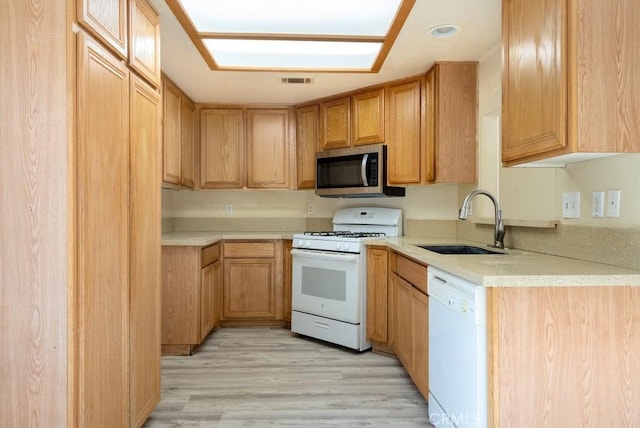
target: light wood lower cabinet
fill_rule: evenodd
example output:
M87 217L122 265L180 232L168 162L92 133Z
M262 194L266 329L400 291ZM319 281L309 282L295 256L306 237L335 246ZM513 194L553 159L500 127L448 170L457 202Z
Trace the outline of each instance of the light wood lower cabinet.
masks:
M283 320L282 266L281 261L281 255L282 247L280 241L228 241L223 244L224 265L223 296L223 320Z
M162 349L164 354L172 354L189 355L218 323L219 312L219 306L220 283L220 244L214 244L208 247L182 246L163 246L162 251Z
M367 335L373 346L374 351L396 355L424 397L428 397L428 306L427 285L427 270L425 266L383 247L369 246L367 250Z
M428 307L427 286L427 267L403 256L397 254L397 273L392 274L394 278L396 311L395 337L394 348L399 359L426 400L428 393Z
M389 318L389 307L388 264L388 253L386 247L367 247L367 338L371 341L385 345L389 345L388 322Z
M637 369L640 356L640 287L604 285L600 286L578 287L499 287L487 289L487 336L488 340L489 426L500 427L536 426L581 427L590 426L627 427L636 426L640 418L640 376Z
M292 240L284 240L283 245L283 319L286 321L291 322L292 303L292 257L291 253L292 247Z

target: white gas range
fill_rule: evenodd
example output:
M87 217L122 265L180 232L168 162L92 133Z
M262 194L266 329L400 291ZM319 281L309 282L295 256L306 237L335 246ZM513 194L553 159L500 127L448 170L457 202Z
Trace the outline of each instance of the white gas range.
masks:
M366 338L366 254L364 240L373 238L398 236L402 234L402 210L374 207L357 207L337 210L333 218L333 230L328 232L309 232L294 235L292 253L292 315L291 328L293 332L323 340L361 351L372 347Z

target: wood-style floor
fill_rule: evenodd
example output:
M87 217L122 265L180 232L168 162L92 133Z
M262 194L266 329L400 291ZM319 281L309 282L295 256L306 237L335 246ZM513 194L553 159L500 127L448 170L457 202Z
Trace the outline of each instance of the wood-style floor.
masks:
M162 397L160 403L144 426L149 427L393 427L429 427L426 402L396 359L370 352L361 353L293 334L288 329L274 328L223 328L212 333L191 357L162 357Z

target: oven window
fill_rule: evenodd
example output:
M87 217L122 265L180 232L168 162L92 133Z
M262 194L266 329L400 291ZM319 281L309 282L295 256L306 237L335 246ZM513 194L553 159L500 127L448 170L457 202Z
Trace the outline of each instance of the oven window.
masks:
M346 272L341 270L333 270L304 266L302 268L302 275L301 288L302 294L317 297L345 302L346 300Z
M363 155L352 155L336 158L332 158L318 159L317 164L317 188L334 188L357 187L362 187L363 183L362 179L361 166Z

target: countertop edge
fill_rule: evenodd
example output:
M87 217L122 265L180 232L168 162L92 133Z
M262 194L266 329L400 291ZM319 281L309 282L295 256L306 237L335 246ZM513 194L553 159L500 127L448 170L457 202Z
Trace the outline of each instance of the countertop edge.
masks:
M453 239L431 238L404 236L403 237L366 240L365 245L385 246L418 262L441 269L479 285L492 288L507 287L563 287L586 286L640 286L640 271L622 267L515 249L507 249L505 255L444 255L418 248L417 244L461 244L479 246L486 246L482 243Z

